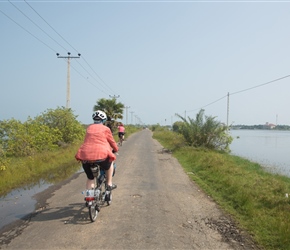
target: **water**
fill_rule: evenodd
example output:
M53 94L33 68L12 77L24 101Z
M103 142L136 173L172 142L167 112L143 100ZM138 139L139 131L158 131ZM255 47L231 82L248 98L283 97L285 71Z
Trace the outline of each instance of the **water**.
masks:
M0 198L0 229L6 225L21 219L34 212L37 204L37 200L35 199L35 195L45 190L49 187L57 183L67 179L69 177L74 173L83 172L82 168L76 167L72 167L66 171L55 173L51 172L49 179L43 179L39 180L36 184L34 183L28 185L22 188L14 189L8 194Z
M290 177L290 131L263 130L231 130L231 134L234 139L230 146L231 154L243 157L260 164L268 170L274 173L278 173Z
M45 182L45 181L41 180L37 185L30 187L22 188L14 190L4 197L0 198L0 212L1 210L0 219L0 228L10 223L22 218L31 213L35 211L35 206L37 202L33 197L38 193L48 188L51 184Z

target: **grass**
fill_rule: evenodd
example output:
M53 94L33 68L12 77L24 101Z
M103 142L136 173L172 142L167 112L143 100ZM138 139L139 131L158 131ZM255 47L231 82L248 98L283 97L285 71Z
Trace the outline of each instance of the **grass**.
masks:
M14 158L10 158L7 166L5 171L0 171L0 196L6 195L8 193L13 189L25 186L29 186L38 183L40 179L42 179L50 183L56 183L61 180L67 178L73 174L80 169L80 164L75 160L74 156L79 145L72 145L66 148L62 148L56 151L52 152L43 152L33 156L33 157Z
M186 172L190 172L190 178L194 181L224 209L227 213L231 214L242 228L246 230L251 234L258 245L265 249L290 249L290 199L285 197L286 193L290 193L290 178L266 172L259 164L251 162L243 158L223 153L201 149L197 149L190 147L175 147L176 138L172 139L172 132L162 132L154 132L154 138L158 140L164 147L173 151L173 156L176 157ZM180 146L181 141L177 141Z

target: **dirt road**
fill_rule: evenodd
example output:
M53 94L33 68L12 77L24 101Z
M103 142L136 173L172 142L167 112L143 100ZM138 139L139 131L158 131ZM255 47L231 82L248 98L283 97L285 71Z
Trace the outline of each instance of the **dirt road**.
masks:
M256 249L249 239L245 237L219 209L217 205L198 188L189 178L175 158L165 151L157 141L153 140L151 131L144 130L131 136L120 149L117 161L117 171L113 181L119 186L113 193L113 201L111 205L102 208L96 221L91 223L88 216L88 210L85 206L81 192L84 188L85 180L85 174L81 173L61 186L57 186L40 194L39 199L45 201L44 207L28 220L24 220L19 226L12 228L1 236L2 242L1 249Z

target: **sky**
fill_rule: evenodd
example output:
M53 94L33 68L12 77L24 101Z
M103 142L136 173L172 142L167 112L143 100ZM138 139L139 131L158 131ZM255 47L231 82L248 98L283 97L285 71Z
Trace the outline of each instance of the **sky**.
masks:
M93 107L100 98L114 98L125 105L123 123L128 124L150 124L171 125L180 119L178 115L193 119L202 108L206 116L212 116L221 122L236 125L252 125L269 123L285 125L290 125L290 31L290 1L196 1L114 0L92 1L17 0L0 0L0 42L1 46L0 67L0 120L16 119L25 122L29 116L33 118L47 110L66 106L67 94L68 59L56 56L67 57L69 51L71 57L80 57L70 59L69 73L70 78L69 105L80 122L87 124L92 122Z

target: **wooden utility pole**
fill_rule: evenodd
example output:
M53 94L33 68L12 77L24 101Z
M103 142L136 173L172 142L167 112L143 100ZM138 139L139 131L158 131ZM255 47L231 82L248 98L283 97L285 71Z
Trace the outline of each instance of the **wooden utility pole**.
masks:
M56 54L58 58L63 58L67 59L67 83L66 100L66 107L67 109L70 108L70 59L75 58L80 58L81 54L79 52L78 56L70 56L70 54L72 53L68 52L68 56L60 56L59 53Z
M227 126L229 126L229 93L228 91L227 98Z
M134 112L133 111L129 112L131 113L131 125L133 125L133 116Z
M131 107L129 106L124 107L126 108L126 126L128 123L128 109Z

